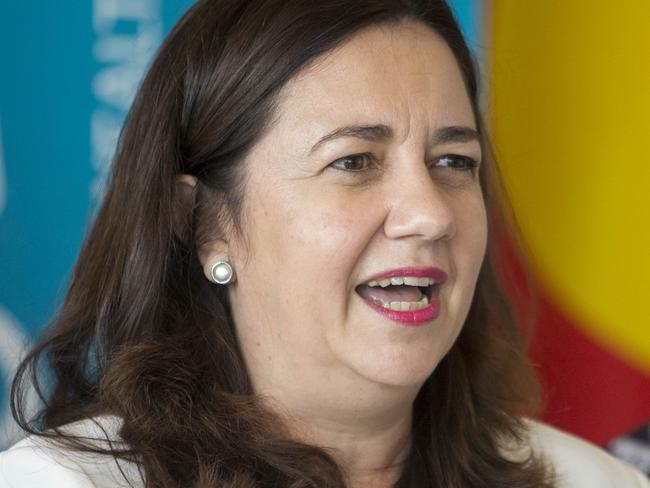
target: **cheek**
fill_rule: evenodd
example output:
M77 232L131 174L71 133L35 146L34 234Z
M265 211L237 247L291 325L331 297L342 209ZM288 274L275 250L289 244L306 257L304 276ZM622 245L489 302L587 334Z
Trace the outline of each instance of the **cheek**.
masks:
M314 297L321 297L324 289L330 290L333 297L340 292L345 293L350 286L351 273L381 222L376 205L370 205L371 198L358 195L353 199L337 189L321 190L305 185L306 191L294 184L292 189L284 188L276 192L259 192L251 203L247 230L250 235L248 256L245 260L252 273L267 276L267 293L272 295L277 294L277 300L285 300L290 289L294 304L308 303L314 306ZM275 283L271 288L268 283Z
M308 355L312 360L327 363L332 359L326 336L333 324L344 323L353 291L352 273L366 247L372 238L381 219L376 210L359 213L358 206L341 195L323 191L304 194L295 191L271 194L259 192L251 204L248 223L243 230L250 236L243 261L244 268L238 280L234 311L244 349L259 356L252 345L260 341L266 344L267 350L294 351L283 356L291 367L297 366L290 362Z
M485 206L482 198L479 193L474 199L466 201L460 205L458 212L459 217L456 237L457 243L455 250L457 267L460 275L464 275L464 279L473 286L475 282L486 252L487 240L487 219Z

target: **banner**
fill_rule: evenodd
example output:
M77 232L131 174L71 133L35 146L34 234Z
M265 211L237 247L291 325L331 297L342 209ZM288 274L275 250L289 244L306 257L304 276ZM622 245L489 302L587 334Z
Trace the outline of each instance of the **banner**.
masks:
M97 0L86 2L33 1L0 1L0 58L2 62L0 81L0 446L9 445L18 433L13 424L8 406L9 383L21 352L32 344L39 331L56 311L62 299L83 235L102 196L104 182L123 120L146 67L164 35L191 2L186 0Z

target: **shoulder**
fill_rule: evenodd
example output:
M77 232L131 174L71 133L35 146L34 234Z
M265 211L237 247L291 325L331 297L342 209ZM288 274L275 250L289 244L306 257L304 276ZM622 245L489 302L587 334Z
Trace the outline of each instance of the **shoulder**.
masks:
M584 440L537 421L527 420L529 435L530 446L534 452L543 457L552 465L558 478L558 487L563 488L573 488L588 486L592 488L650 488L650 481L638 471L625 463L611 456L604 450Z
M137 487L143 486L136 466L122 461L117 462L110 456L67 450L50 440L33 436L29 436L0 454L0 488L41 488L45 486L53 488L112 488L132 486ZM120 442L116 435L120 420L115 417L98 417L70 424L61 428L67 433L83 437L97 446L106 447L109 442Z

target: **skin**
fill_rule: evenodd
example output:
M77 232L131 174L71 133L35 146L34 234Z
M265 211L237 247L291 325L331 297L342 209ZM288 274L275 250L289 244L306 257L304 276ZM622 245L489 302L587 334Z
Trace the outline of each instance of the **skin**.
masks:
M287 421L297 438L330 449L349 477L351 486L388 486L396 480L409 447L412 403L423 383L454 344L467 315L486 248L487 230L485 209L477 172L452 167L441 157L452 153L481 161L481 148L478 140L431 145L435 131L448 126L476 127L471 105L453 54L441 37L422 24L410 21L365 29L297 75L282 90L275 121L246 157L247 183L241 232L214 242L202 258L207 275L213 260L227 258L236 270L237 280L228 287L241 347L255 388ZM408 266L437 266L450 276L440 291L441 313L437 319L421 327L404 327L378 314L356 293L355 287L381 271ZM383 124L392 128L392 137L377 142L348 137L334 139L310 150L319 139L338 127ZM344 162L341 158L358 153L370 153L375 162Z

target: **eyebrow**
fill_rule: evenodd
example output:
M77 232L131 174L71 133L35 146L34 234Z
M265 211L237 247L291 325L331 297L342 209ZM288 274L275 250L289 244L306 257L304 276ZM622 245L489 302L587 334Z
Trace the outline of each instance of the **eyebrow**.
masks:
M431 142L433 146L449 143L462 143L474 141L480 141L480 136L477 130L473 128L465 126L447 126L439 129L435 132Z
M338 128L327 134L317 141L309 152L312 153L325 143L339 138L350 137L376 142L386 140L392 138L393 132L391 128L382 124L377 125L346 126Z
M379 124L377 125L362 125L346 126L338 128L327 134L317 141L310 150L310 154L327 142L340 138L351 137L374 142L389 140L393 135L393 130L387 125ZM466 126L450 126L437 129L431 141L432 146L450 143L461 143L473 141L480 141L480 137L477 130Z

